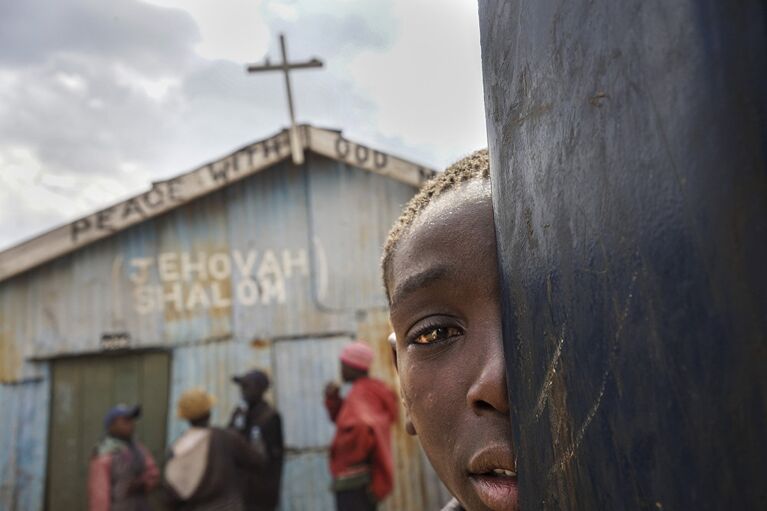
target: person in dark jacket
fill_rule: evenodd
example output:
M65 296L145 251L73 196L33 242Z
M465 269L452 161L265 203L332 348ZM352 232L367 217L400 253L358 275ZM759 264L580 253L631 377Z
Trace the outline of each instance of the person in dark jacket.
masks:
M263 454L266 460L263 469L251 471L243 475L241 483L246 511L272 511L277 508L279 501L284 451L282 423L280 414L264 400L264 394L269 386L269 379L263 371L253 370L245 374L233 377L233 381L239 385L244 405L234 409L229 426L249 441L252 447Z
M229 430L209 426L214 398L202 389L191 389L182 394L178 402L178 416L189 421L190 427L171 446L164 474L164 487L169 508L180 511L243 511L244 505L238 478L240 472L254 470L262 467L265 461L263 455L254 449L239 435Z

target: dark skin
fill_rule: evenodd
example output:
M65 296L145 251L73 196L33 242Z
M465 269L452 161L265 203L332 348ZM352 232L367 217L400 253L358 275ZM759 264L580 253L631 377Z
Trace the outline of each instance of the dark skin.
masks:
M126 441L131 441L135 432L136 422L135 418L119 416L113 420L108 429L108 434L113 437Z
M341 362L341 377L344 382L352 382L360 378L368 376L368 371L358 369ZM338 396L340 389L339 385L335 382L331 381L326 384L325 389L325 397L333 397Z
M517 511L516 460L512 439L501 332L500 291L489 182L473 181L447 192L428 205L418 216L410 229L398 243L392 258L387 286L391 294L391 321L396 334L395 362L399 375L408 431L419 436L423 448L442 481L468 511Z
M110 436L123 440L127 442L131 442L135 432L136 422L135 418L121 416L114 419L110 425L107 431ZM146 482L141 478L137 478L131 482L128 488L128 493L140 493L146 491Z
M269 386L260 383L260 382L249 380L245 380L240 383L241 394L243 399L251 408L259 404L263 400L263 396Z
M205 428L209 426L210 422L210 413L205 414L207 415L188 421L192 427Z

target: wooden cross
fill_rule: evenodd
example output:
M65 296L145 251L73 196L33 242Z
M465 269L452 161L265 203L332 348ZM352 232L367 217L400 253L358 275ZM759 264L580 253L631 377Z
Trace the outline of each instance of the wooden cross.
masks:
M297 165L303 164L304 158L303 150L296 124L289 73L293 69L314 68L323 67L323 62L316 57L307 61L290 63L288 60L284 35L279 34L282 60L282 64L270 64L267 56L263 65L257 65L253 64L246 67L248 73L252 73L272 71L282 71L284 74L290 118L290 143L293 162Z

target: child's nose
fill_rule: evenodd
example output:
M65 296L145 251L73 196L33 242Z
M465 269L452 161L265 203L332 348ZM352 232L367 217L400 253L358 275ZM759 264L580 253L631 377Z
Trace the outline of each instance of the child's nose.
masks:
M475 414L480 415L487 413L500 413L508 416L509 408L506 380L505 362L500 334L487 343L487 349L483 350L483 354L477 362L476 376L467 393L467 404Z

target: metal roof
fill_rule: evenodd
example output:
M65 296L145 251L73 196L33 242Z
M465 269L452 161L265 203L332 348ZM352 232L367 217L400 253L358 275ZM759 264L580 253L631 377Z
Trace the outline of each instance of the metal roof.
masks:
M154 182L149 190L123 201L75 220L0 252L0 282L137 224L167 212L290 158L289 130L284 129L270 137L244 146L221 158L169 179ZM304 149L376 174L417 187L435 174L435 170L346 139L340 130L326 129L304 124L299 129Z

